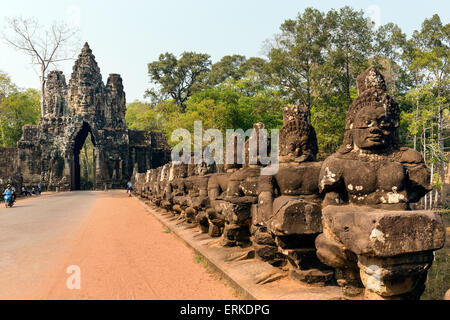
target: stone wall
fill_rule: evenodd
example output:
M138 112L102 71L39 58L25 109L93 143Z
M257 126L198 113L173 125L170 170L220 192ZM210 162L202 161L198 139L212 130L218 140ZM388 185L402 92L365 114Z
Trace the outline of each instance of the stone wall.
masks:
M154 133L137 130L129 130L128 135L129 135L130 151L130 162L135 164L137 167L137 172L141 173L146 172L148 168L155 168L169 162L170 158L170 148L167 143L165 136L160 133Z
M17 148L0 148L0 188L2 193L5 188L10 183L20 190L22 184L22 180L20 174L18 174L18 152Z
M45 170L47 168L42 168L42 164L40 160L41 158L41 152L40 129L38 125L27 125L23 127L23 133L21 138L18 143L18 151L19 169L24 181L24 183L27 187L30 186L36 186L40 183L41 179L41 173L43 169Z

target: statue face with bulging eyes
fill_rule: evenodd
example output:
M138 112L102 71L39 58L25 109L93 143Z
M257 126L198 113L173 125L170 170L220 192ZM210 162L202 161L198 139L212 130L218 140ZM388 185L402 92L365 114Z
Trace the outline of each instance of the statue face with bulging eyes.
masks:
M367 107L362 109L356 114L352 129L353 141L356 146L361 149L381 149L385 148L390 144L393 131L395 129L390 118L386 113L384 108L380 106L375 108L371 107Z
M283 162L288 161L300 162L309 161L314 161L317 150L317 142L314 129L308 123L300 121L301 122L292 122L285 124L280 131L279 142L279 156L283 157Z
M303 135L299 136L293 135L289 135L284 143L286 147L281 153L283 155L288 155L294 158L301 158L304 162L310 158L314 156L313 155L308 144L309 139L310 139L309 135Z

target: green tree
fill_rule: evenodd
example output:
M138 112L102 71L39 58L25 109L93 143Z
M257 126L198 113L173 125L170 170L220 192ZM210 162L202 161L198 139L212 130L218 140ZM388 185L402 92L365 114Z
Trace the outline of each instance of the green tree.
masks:
M0 141L2 147L15 147L17 142L22 137L22 127L27 124L37 124L40 117L40 93L34 89L28 89L24 91L17 91L10 94L1 101L0 108Z
M439 17L436 13L432 18L424 20L420 31L415 31L413 35L414 40L419 46L416 51L415 59L413 61L413 68L419 68L425 75L425 77L434 83L434 89L438 105L437 117L438 123L438 143L443 153L444 148L443 133L444 129L443 116L444 109L448 107L449 81L450 65L449 67L450 43L450 24L443 25Z
M426 196L424 204L426 208L427 204L437 206L439 198L439 191L443 180L439 174L439 165L445 162L445 158L439 147L438 140L438 124L437 120L438 116L439 106L438 98L436 96L433 82L427 82L422 86L411 89L405 96L405 100L413 106L417 103L421 107L417 108L412 107L409 112L407 111L402 112L401 128L403 132L402 137L407 145L411 143L413 137L418 137L417 144L414 138L414 145L422 154L426 163L431 170L432 175L431 184L436 189ZM447 122L450 120L448 110L443 114Z
M348 6L346 6L337 11L333 9L326 14L327 27L329 34L329 44L327 60L329 64L327 71L327 75L333 79L333 85L346 94L348 107L352 103L351 94L351 88L355 86L355 81L357 76L368 67L368 59L372 52L373 28L373 23L367 18L365 18L362 10L356 11Z
M404 34L399 26L393 23L388 23L379 27L376 31L374 37L374 62L382 69L388 88L388 90L396 94L398 90L406 89L402 85L402 81L404 78L404 71L399 63L405 47L406 45L406 35Z
M316 128L319 147L320 152L326 154L334 152L341 142L344 132L345 112L352 100L356 95L355 82L356 78L369 64L368 59L372 56L373 26L370 20L364 17L362 11L356 11L349 7L345 7L337 11L333 10L325 13L309 7L294 20L286 20L281 27L281 34L277 35L273 41L268 52L269 61L264 68L271 80L271 84L280 90L283 96L288 102L307 106L310 111L311 122ZM389 38L388 27L385 38Z
M18 90L16 86L12 83L10 78L9 75L0 70L0 102L1 104L2 100L10 94L17 91Z
M281 26L281 34L276 37L275 42L268 53L269 61L266 68L274 83L292 103L298 103L307 106L309 110L313 103L313 88L315 84L318 66L324 62L324 50L326 46L328 37L324 14L316 9L311 8L307 8L303 14L299 14L296 20L286 20Z
M245 90L242 90L244 79L236 81L230 79L223 84L217 87L209 88L194 94L186 101L187 108L185 113L181 113L174 111L165 114L166 124L164 128L167 135L170 138L173 131L179 128L184 128L193 133L194 125L194 121L202 121L202 125L204 130L212 128L221 130L224 135L227 129L241 129L246 130L252 128L253 124L257 122L263 122L269 128L279 128L282 124L282 107L285 103L278 91L262 90L252 95L247 95ZM154 108L160 109L159 105Z
M133 129L150 131L155 132L162 132L164 124L163 113L159 112L150 104L138 101L133 102L128 104L125 117L128 128Z
M435 98L435 103L437 107L434 114L434 120L436 124L435 130L436 134L434 148L437 160L435 167L437 172L438 180L443 181L444 169L444 154L445 148L444 133L448 128L448 120L447 116L449 108L449 74L450 68L449 64L450 46L450 24L443 25L438 14L434 14L430 19L426 19L422 24L421 29L414 32L412 38L409 43L411 48L409 57L411 62L410 67L411 72L418 78L424 82L423 86L428 86L433 93ZM436 203L438 197L436 196Z
M263 80L263 69L267 62L264 59L256 57L252 57L248 59L244 56L240 55L233 55L231 56L225 56L218 62L212 65L211 71L208 77L210 85L216 86L222 84L228 80L241 80L247 77L258 78L259 80Z
M243 68L247 60L245 56L239 55L228 55L223 57L220 61L212 65L211 71L208 77L210 85L217 85L224 82L225 80L230 79L239 80L245 76L246 70Z
M151 82L157 85L158 89L150 89L146 91L146 96L151 97L155 102L160 102L170 97L181 107L181 111L185 112L186 107L185 102L193 93L202 89L206 85L207 76L210 71L211 65L210 56L206 54L202 54L193 52L183 52L179 59L171 53L160 54L159 60L148 64L148 72Z
M264 74L264 67L266 66L267 62L265 59L257 57L251 57L242 64L241 68L245 71L245 75L248 76L249 73L254 74L258 74L259 76L263 76Z
M317 140L319 149L319 153L318 157L322 159L336 151L342 143L345 130L345 119L347 108L347 99L345 94L337 92L332 93L325 93L319 96L311 109L311 122L316 131ZM356 95L356 89L351 88L351 94L352 100Z

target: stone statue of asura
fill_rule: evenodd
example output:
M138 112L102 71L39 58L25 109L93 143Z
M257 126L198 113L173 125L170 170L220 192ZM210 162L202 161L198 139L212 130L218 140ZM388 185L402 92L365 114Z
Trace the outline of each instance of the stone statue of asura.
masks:
M325 200L325 205L347 204L364 205L392 210L409 210L409 203L416 202L430 190L429 182L430 174L420 153L407 147L401 147L398 136L399 116L400 112L398 106L386 92L386 87L383 76L372 66L358 78L358 90L360 94L348 110L346 118L346 132L343 146L323 163L319 186L321 191L326 193Z
M315 238L322 232L321 213L321 199L318 189L317 182L322 163L315 160L318 149L315 131L307 119L307 112L304 107L296 106L283 107L283 126L280 131L279 140L279 169L275 175L260 175L258 182L258 205L252 217L253 246L257 257L275 266L288 267L291 278L309 283L318 282L328 282L333 276L333 271L322 264L316 257Z
M412 149L400 145L398 134L400 115L398 104L388 95L384 78L376 68L370 67L357 78L358 95L347 111L344 143L338 151L323 162L318 182L320 191L324 196L322 207L324 233L316 239L317 253L322 261L340 271L340 277L338 281L347 297L356 297L363 293L367 299L391 299L418 298L423 291L427 272L433 260L433 252L444 245L444 233L440 214L429 211L410 211L410 204L419 201L430 189L430 174L420 153Z

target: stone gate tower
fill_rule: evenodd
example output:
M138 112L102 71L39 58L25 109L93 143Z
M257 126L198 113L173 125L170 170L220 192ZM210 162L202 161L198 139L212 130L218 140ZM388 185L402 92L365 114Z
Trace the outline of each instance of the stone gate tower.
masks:
M76 60L68 86L61 70L49 72L45 92L44 116L40 120L39 125L24 126L23 135L18 144L18 165L24 185L36 185L40 182L49 189L72 190L80 190L80 170L79 155L86 138L90 132L94 148L94 186L99 189L106 187L112 188L123 187L131 176L133 171L142 172L159 166L167 162L170 156L170 149L164 136L160 134L134 130L128 130L125 122L126 102L121 75L110 73L105 86L98 65L87 42Z

